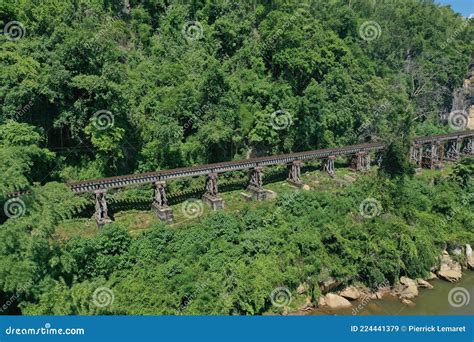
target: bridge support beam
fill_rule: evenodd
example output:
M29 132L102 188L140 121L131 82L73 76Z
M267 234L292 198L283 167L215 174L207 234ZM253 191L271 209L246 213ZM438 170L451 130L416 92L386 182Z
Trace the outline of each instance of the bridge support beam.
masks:
M432 169L441 167L440 156L440 144L438 143L433 143L435 142L427 144L427 147L423 153L422 160L422 167Z
M461 139L457 139L455 140L450 140L446 143L447 149L446 147L446 152L445 159L451 161L455 161L459 160L461 153L462 141Z
M323 162L323 171L325 171L332 177L335 175L334 160L337 158L334 156L328 156Z
M218 174L213 172L207 176L206 185L206 191L202 198L204 202L210 206L214 210L222 209L224 207L224 203L223 199L219 196L218 191L218 187L217 183L218 179Z
M415 164L417 168L421 168L422 166L423 146L419 144L413 144L410 149L410 161L414 164Z
M105 225L112 222L112 221L108 215L108 211L106 197L106 190L99 190L95 192L95 212L94 217L96 221L99 228L101 228Z
M171 223L173 220L173 213L172 208L169 207L165 189L166 189L166 183L163 181L159 181L154 183L154 199L151 207L153 211L160 220L167 223Z
M301 187L303 186L303 182L301 180L301 161L295 161L293 162L288 164L289 172L287 180L290 184L297 187Z
M467 137L465 141L465 146L463 152L464 154L469 155L474 155L474 137Z
M440 141L435 143L437 146L437 150L439 167L442 167L442 163L444 162L445 158L445 146L444 142L440 142Z
M370 170L370 156L368 152L363 151L361 152L357 152L357 153L353 155L351 162L350 167L353 171L366 171Z
M248 186L246 190L250 192L252 198L255 200L265 200L267 197L268 192L263 188L263 171L262 167L256 166L252 171L250 181Z

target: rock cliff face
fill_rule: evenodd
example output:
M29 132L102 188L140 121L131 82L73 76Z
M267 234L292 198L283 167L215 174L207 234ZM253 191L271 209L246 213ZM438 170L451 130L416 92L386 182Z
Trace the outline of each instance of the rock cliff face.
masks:
M469 109L469 116L467 128L470 130L474 130L474 105L471 105Z
M464 111L468 116L467 129L474 130L474 62L469 66L468 75L463 84L463 87L455 90L453 96L453 102L451 112L456 111ZM474 61L474 55L472 60Z

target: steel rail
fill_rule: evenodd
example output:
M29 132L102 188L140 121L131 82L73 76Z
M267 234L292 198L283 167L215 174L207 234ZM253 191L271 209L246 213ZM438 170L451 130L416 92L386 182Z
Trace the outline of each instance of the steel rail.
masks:
M470 130L472 131L465 131L457 132L446 134L430 135L432 136L417 137L413 139L414 143L420 143L418 144L433 142L447 141L449 140L460 139L474 136L474 131Z
M73 192L78 194L83 193L116 188L120 188L131 185L140 185L173 179L205 175L211 173L219 173L251 169L260 166L271 166L299 161L305 161L324 158L331 156L335 156L348 155L360 152L371 152L385 149L385 144L381 143L368 143L335 148L308 151L262 157L217 163L144 173L119 176L68 183L67 184ZM446 134L442 134L423 137L418 137L413 140L416 144L445 141L456 139L460 139L474 136L474 131L464 131Z

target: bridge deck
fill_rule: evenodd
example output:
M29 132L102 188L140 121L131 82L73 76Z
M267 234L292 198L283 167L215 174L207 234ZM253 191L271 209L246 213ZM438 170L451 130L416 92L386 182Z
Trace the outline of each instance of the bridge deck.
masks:
M214 172L220 173L223 172L243 170L254 168L258 166L268 166L289 163L300 160L311 160L325 158L331 156L349 155L359 152L369 152L381 150L385 148L385 144L381 143L368 143L335 148L308 151L262 157L202 165L152 172L120 176L68 183L73 192L78 193L91 192L102 189L120 188L128 185L141 184L146 184L171 179L204 175ZM474 131L459 132L421 137L414 138L414 143L420 144L458 139L474 136Z

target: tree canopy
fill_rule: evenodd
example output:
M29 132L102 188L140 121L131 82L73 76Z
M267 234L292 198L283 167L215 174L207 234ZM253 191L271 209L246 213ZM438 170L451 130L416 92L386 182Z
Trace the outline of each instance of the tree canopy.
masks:
M1 0L0 5L0 192L5 215L0 216L0 313L61 314L261 314L272 310L269 295L274 289L285 285L293 294L300 283L307 282L312 301L320 295L320 282L332 277L344 284L360 281L372 287L385 281L394 283L399 276L422 277L431 269L445 244L473 243L473 159L465 158L446 177L416 178L407 159L408 142L413 136L447 132L446 115L451 109L454 90L461 86L474 48L474 22L428 0L369 1L365 0L242 1L212 0L171 1L165 0ZM125 224L113 223L96 235L61 239L57 234L58 225L85 208L88 198L73 195L64 182L280 153L347 145L369 141L385 141L388 145L379 173L358 179L356 183L320 191L282 192L277 200L255 208L248 205L236 212L219 212L175 230L156 222L144 232L131 237ZM358 209L368 195L375 206L367 219ZM97 305L97 291L105 290L113 304ZM26 196L8 199L6 195L17 190L29 190ZM16 298L13 305L5 306L10 298Z

